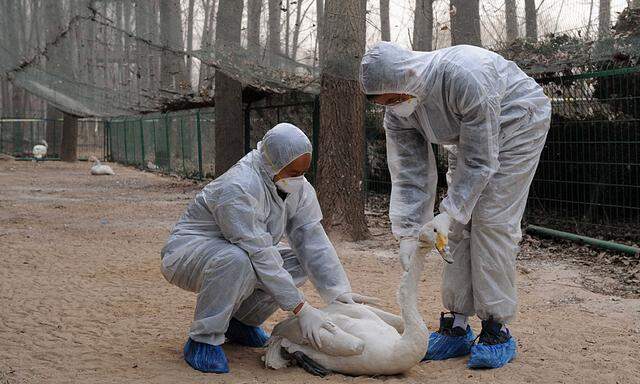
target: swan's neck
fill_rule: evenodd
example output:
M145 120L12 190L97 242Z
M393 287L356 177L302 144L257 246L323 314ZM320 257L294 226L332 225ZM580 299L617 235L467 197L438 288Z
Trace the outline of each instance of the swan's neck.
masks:
M401 338L402 345L411 346L418 346L426 350L426 343L428 339L428 331L423 319L418 309L418 302L417 298L418 292L418 285L424 265L425 257L420 249L412 258L410 267L408 271L404 273L398 292L398 300L401 310L401 315L403 319L405 328Z

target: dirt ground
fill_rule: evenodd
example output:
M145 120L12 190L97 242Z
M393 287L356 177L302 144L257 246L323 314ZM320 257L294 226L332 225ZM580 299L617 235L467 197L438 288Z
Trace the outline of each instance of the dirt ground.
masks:
M385 378L347 377L336 373L323 379L310 376L297 367L278 371L264 369L260 360L264 350L225 345L232 373L225 375L202 374L192 369L182 360L181 351L192 315L196 295L167 284L159 272L159 252L174 222L200 187L190 182L113 165L116 177L91 177L88 163L46 162L37 166L29 162L0 162L0 383L65 383L74 382L107 383L136 382L171 383L211 382L230 383L372 382L567 383L640 383L640 299L598 293L587 283L607 280L588 267L557 258L530 256L545 253L545 248L530 242L525 250L531 254L519 262L520 315L511 328L518 341L518 359L500 370L467 370L465 358L419 364L408 375ZM382 298L384 308L397 312L395 293L400 273L394 240L377 228L371 240L355 243L335 242L355 291ZM420 309L431 331L435 329L441 308L439 286L442 260L430 255L421 287ZM320 303L309 284L303 289L315 304ZM286 315L280 311L266 325L267 330Z

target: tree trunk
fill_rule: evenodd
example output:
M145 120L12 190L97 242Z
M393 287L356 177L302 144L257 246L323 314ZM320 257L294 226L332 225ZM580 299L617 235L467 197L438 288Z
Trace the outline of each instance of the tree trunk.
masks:
M288 58L290 55L290 5L289 0L281 0L281 4L285 6L286 7L285 34L285 54Z
M365 139L364 132L364 99L358 81L359 64L365 48L365 22L366 0L327 0L322 48L323 66L321 77L320 110L321 124L319 135L317 189L326 228L331 228L338 223L344 225L344 232L350 235L353 240L358 240L368 237L368 232L364 210L364 195L363 186Z
M416 6L414 14L413 46L413 50L420 51L428 51L432 50L433 30L433 0L416 0Z
M324 31L324 4L323 0L316 0L316 48L318 68L322 68L322 53L323 49L322 47L324 39L322 38ZM314 55L314 61L316 58Z
M43 17L44 25L46 29L45 44L54 41L63 28L63 20L62 3L55 1L49 1L44 3L44 12L40 15ZM46 111L46 118L45 139L49 145L53 147L55 152L59 153L56 144L60 142L59 139L61 134L57 120L62 117L62 113L55 107L51 104L47 102ZM61 70L64 63L61 59L60 54L57 50L53 50L47 57L46 66L46 70L55 73Z
M181 11L180 0L162 0L160 3L160 38L162 46L169 47L175 50L182 50L183 48ZM182 93L188 92L188 87L184 58L168 50L163 50L161 60L161 85L163 89L176 91Z
M452 45L467 44L481 46L480 22L479 9L479 0L450 0L451 9L455 9L455 13L451 18L451 31Z
M599 38L605 38L610 36L611 28L611 0L600 0L599 5L599 28L598 32Z
M537 29L537 12L535 2L535 0L525 0L525 19L526 35L526 39L530 41L537 41L538 34Z
M302 6L303 0L298 0L297 4L296 15L296 19L293 34L292 53L291 55L292 59L296 60L297 56L300 32L302 20ZM305 11L306 16L306 12L309 8L309 5Z
M518 32L517 9L517 5L516 0L505 0L505 14L506 30L506 34L507 42L511 42L515 41L518 37Z
M77 159L77 147L78 125L78 117L70 114L64 113L62 135L62 140L60 150L60 160L68 162L75 162Z
M150 52L149 45L144 41L136 40L136 61L139 93L149 95L150 93L150 87L149 83L150 79L149 52ZM135 25L136 35L146 40L151 40L149 30L149 22L148 17L150 12L152 12L152 7L149 7L149 2L136 2L135 7Z
M193 40L194 18L194 12L195 0L189 0L188 7L187 33L186 44L187 42L187 52L189 53L187 57L187 66L186 68L187 80L189 84L189 89L191 89L191 84L192 68L193 60L191 56L191 52L193 47Z
M260 22L262 7L262 0L249 0L247 6L247 44L249 52L253 55L260 55Z
M380 14L381 36L381 41L391 41L390 30L390 25L389 4L389 0L380 0L379 4L380 6Z
M267 47L270 57L278 57L281 53L280 35L281 33L280 16L281 12L280 5L280 0L268 0L268 30Z
M242 103L242 87L240 82L229 77L220 70L216 70L215 75L215 176L220 176L238 161L244 154L244 135ZM240 49L241 35L241 25L243 9L243 2L234 0L220 0L217 16L216 52L227 49Z
M213 46L213 29L214 31L213 23L215 19L215 9L216 1L214 0L210 1L206 0L204 4L204 20L200 46L203 51L211 51ZM211 82L210 77L213 73L211 69L206 65L201 64L199 74L198 88L203 89L201 88L207 89L211 88Z
M629 6L632 9L636 9L640 8L640 0L632 0Z

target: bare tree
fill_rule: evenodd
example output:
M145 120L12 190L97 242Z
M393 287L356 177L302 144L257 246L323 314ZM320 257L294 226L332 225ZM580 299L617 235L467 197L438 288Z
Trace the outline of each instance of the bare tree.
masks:
M194 14L195 0L189 0L188 6L187 25L187 36L186 40L188 56L187 57L187 66L186 71L188 83L191 84L191 80L193 59L190 54L193 48L193 40L194 18Z
M323 209L325 227L330 228L339 223L344 225L345 232L355 240L366 238L368 234L364 212L363 176L364 172L364 98L357 80L359 65L365 46L365 24L366 0L327 0L326 4L322 48L323 66L321 74L320 112L321 122L318 153L318 177L317 188L320 202Z
M611 29L611 0L600 0L599 5L599 26L598 32L599 38L604 38L610 35Z
M479 0L450 0L451 12L451 31L452 45L467 44L481 46L481 41L479 7Z
M296 60L299 47L299 38L302 21L303 14L302 9L303 0L298 0L297 4L296 13L296 19L294 27L293 35L292 52L291 57ZM304 14L305 16L311 4L309 4L305 10Z
M220 70L215 71L215 94L214 98L216 111L215 132L215 177L220 176L238 161L244 154L244 136L242 108L242 87L240 82L232 78ZM215 42L215 53L227 52L240 49L241 35L241 25L243 10L243 2L234 0L220 0L217 15L217 28Z
M47 1L44 5L44 11L40 15L46 30L45 44L49 44L56 40L58 35L63 31L63 16L62 3L55 1ZM55 148L55 144L57 143L60 136L60 132L57 128L57 120L62 118L62 113L55 107L51 104L47 102L46 112L47 124L46 122L45 138L49 145L53 146L53 153L59 153L59 148ZM54 50L47 56L46 67L47 72L55 73L61 71L64 65L64 59L58 50Z
M518 32L517 9L517 5L516 0L505 0L505 14L506 34L507 42L512 42L518 38Z
M285 9L283 10L286 12L285 19L285 55L288 56L290 55L290 1L288 0L281 0L281 6L284 2Z
M538 34L537 15L537 11L536 7L535 0L524 0L525 4L525 21L526 35L526 39L530 41L537 41Z
M324 4L323 0L316 0L316 36L315 49L316 53L314 56L314 62L317 56L317 62L319 67L322 68L322 49L324 30Z
M413 46L413 49L417 51L428 51L432 50L433 36L433 0L416 0L416 6L414 14Z
M188 85L186 73L186 69L183 57L171 51L174 50L183 51L182 26L180 0L162 0L160 3L160 22L161 26L160 30L161 46L171 48L162 50L161 73L161 85L164 90L169 90L181 92L188 90Z
M216 0L203 0L204 18L203 29L200 46L203 51L212 51L213 45L213 39L215 15ZM201 64L199 74L198 88L203 88L207 89L211 87L211 82L208 80L213 73L209 67Z
M281 55L281 9L280 0L268 0L268 28L267 47L270 57Z
M149 2L144 1L135 3L135 27L136 35L140 37L141 39L136 40L136 51L137 75L139 78L139 92L143 93L145 92L150 93L150 76L151 72L149 55L150 57L150 52L149 45L147 41L151 41L150 29L149 26L151 22L149 15L153 12L153 8ZM89 24L93 26L94 22Z
M247 9L247 44L249 51L253 54L258 54L260 47L260 20L262 9L263 0L248 0Z
M380 0L379 4L380 6L380 11L381 33L381 41L391 41L390 30L390 25L389 4L389 0Z

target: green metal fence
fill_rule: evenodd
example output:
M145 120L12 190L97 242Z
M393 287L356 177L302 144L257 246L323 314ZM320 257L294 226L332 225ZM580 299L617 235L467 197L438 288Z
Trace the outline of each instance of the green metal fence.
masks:
M540 76L536 80L543 85L548 96L552 99L553 111L551 127L536 175L531 188L527 216L528 220L533 223L584 234L638 242L640 238L640 66L621 68L608 68L602 66L589 68L578 68L571 74L560 76Z
M9 154L19 159L32 159L32 147L46 140L48 147L46 159L54 160L59 158L63 119L29 118L1 118L0 123L0 153ZM78 119L78 158L83 160L93 156L100 159L104 158L105 151L104 128L104 122L99 119L88 119Z
M105 122L107 143L106 150L108 160L169 173L175 173L188 178L203 178L212 174L213 164L213 159L211 155L213 149L212 134L215 116L213 109L203 109L130 117L126 117L110 119Z

